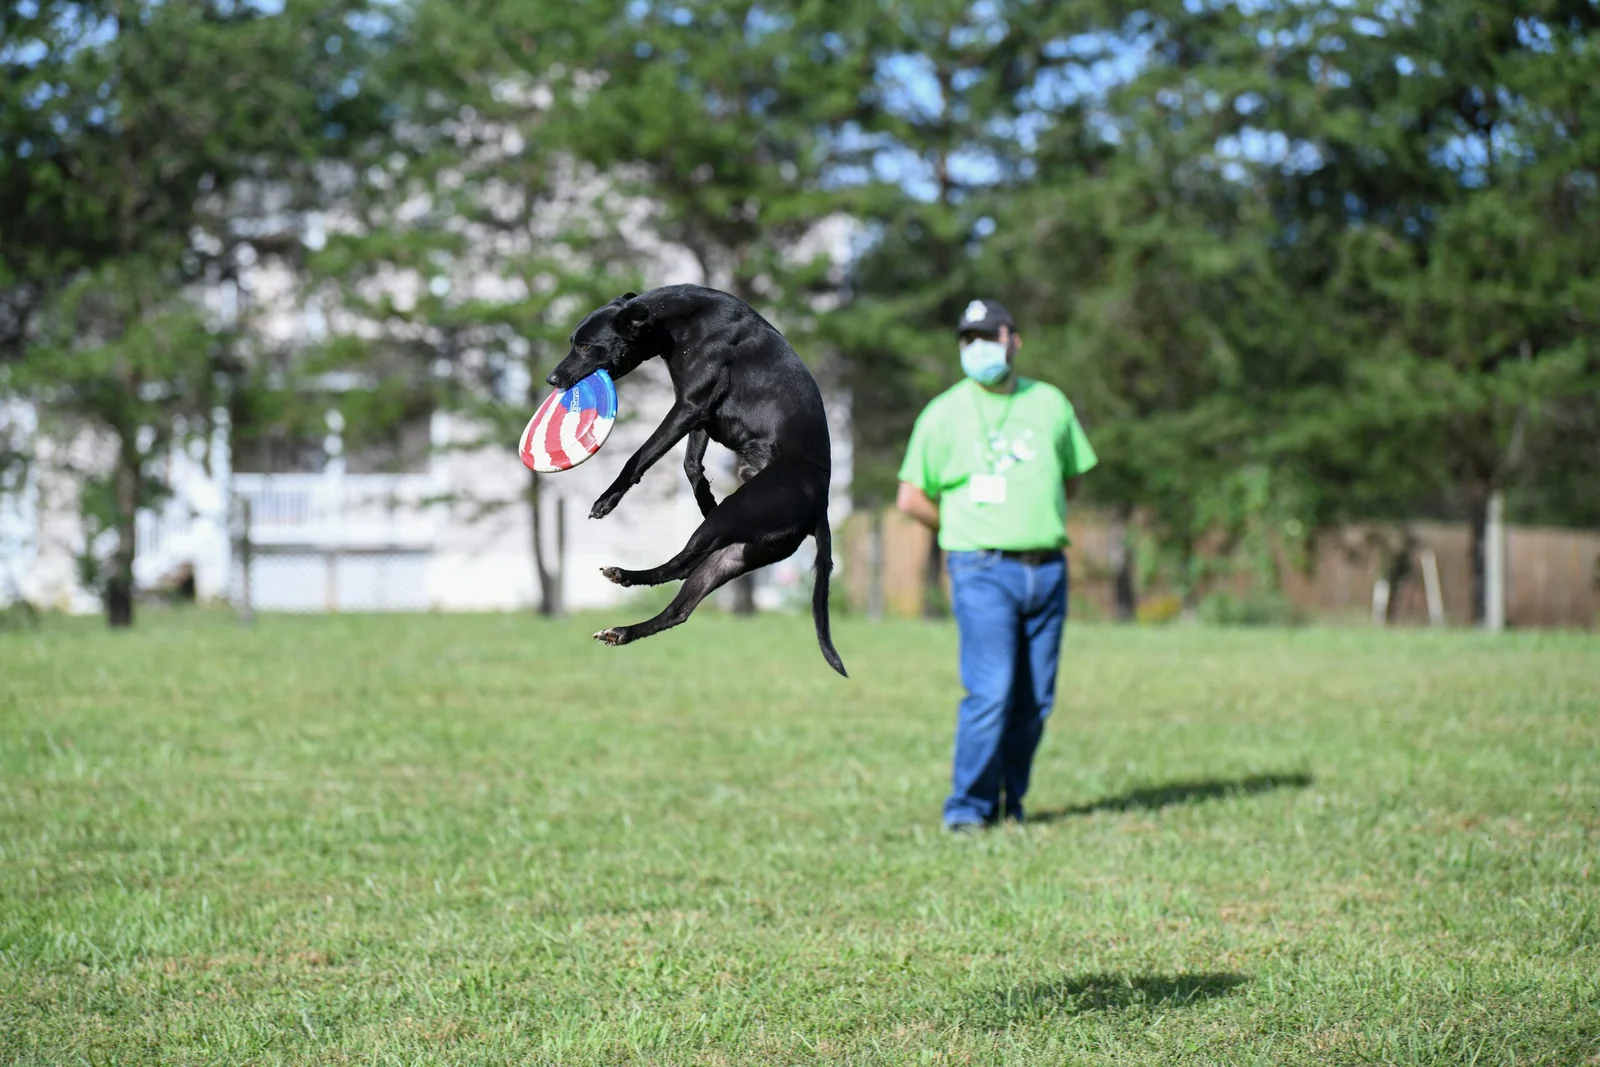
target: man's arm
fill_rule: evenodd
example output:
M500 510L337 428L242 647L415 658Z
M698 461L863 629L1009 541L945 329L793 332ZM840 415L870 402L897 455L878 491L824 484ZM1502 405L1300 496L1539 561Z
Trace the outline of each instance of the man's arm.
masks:
M931 530L937 532L939 527L939 506L919 488L909 483L901 481L898 486L896 505L897 509L911 517Z
M1081 490L1082 480L1082 475L1077 475L1066 480L1065 487L1065 491L1066 497L1069 502L1075 499Z

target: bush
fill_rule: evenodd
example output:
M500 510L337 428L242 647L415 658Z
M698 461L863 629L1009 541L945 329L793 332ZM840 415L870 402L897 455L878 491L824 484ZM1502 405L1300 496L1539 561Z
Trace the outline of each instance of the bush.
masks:
M1107 620L1108 616L1101 604L1096 600L1078 593L1072 593L1069 598L1069 617L1076 621L1087 622L1102 622Z
M25 599L20 599L8 604L0 605L0 631L34 629L39 627L41 613L37 607Z
M1197 615L1204 624L1223 626L1296 626L1305 622L1302 613L1281 594L1274 592L1260 592L1240 596L1224 593L1214 593L1203 599L1198 607Z
M1183 605L1181 597L1174 595L1164 595L1147 598L1139 603L1135 612L1135 620L1140 624L1155 625L1168 623L1178 618L1182 614Z

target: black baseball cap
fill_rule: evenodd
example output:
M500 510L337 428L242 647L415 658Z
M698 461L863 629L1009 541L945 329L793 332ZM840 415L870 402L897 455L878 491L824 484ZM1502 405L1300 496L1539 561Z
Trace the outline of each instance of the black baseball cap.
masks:
M961 315L957 330L958 335L967 333L996 334L1001 326L1007 326L1015 333L1015 322L1007 309L997 301L989 299L974 299L966 305Z

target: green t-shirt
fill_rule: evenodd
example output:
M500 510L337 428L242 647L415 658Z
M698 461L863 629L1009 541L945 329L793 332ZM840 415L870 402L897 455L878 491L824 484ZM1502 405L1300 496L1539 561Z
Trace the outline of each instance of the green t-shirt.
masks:
M967 378L934 398L916 419L898 479L917 487L940 505L939 546L948 552L984 549L1035 550L1067 546L1065 481L1092 469L1098 460L1066 396L1053 385L1020 377L1012 394L992 394Z

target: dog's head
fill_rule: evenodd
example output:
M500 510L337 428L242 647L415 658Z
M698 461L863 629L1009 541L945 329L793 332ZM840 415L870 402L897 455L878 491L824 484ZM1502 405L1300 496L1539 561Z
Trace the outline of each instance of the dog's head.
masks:
M598 370L605 369L613 379L619 379L653 356L659 354L650 329L651 311L634 293L628 292L586 315L570 336L570 351L545 380L556 389L566 389Z

